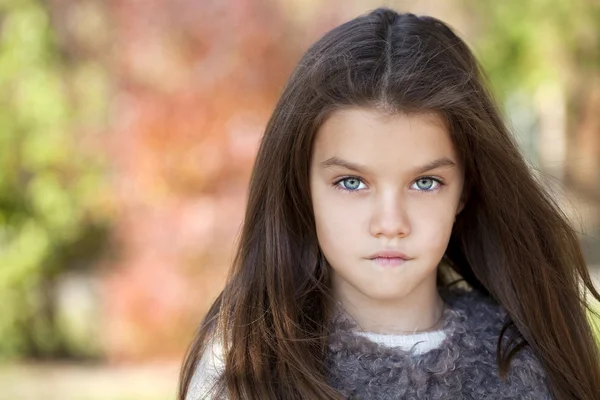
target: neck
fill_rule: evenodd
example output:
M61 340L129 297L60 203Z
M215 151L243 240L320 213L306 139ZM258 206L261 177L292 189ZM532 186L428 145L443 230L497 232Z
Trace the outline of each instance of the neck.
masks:
M386 334L410 334L437 330L442 328L443 324L442 316L444 311L445 305L435 286L435 281L433 285L422 285L409 294L400 298L379 300L355 293L349 293L342 288L335 288L340 290L334 290L335 296L339 304L354 320L361 331Z

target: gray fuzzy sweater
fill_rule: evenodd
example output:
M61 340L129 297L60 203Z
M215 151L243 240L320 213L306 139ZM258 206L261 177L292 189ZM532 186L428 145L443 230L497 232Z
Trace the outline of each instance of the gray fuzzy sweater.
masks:
M428 399L433 400L454 399L551 399L542 367L527 345L512 359L506 381L499 379L496 358L496 348L498 337L507 316L503 309L488 298L476 292L469 292L459 288L440 292L448 307L444 313L443 330L448 334L439 347L420 354L398 348L383 346L356 334L356 323L346 314L339 310L333 321L333 332L330 336L328 365L331 385L349 399Z
M499 334L507 317L503 308L479 293L456 288L440 291L448 307L443 314L445 338L438 346L425 352L394 347L379 344L358 333L356 324L349 315L339 309L332 320L327 363L330 383L347 399L376 400L404 399L408 400L425 399L433 400L484 399L508 399L551 400L543 369L529 347L525 347L512 359L506 382L499 379L496 358L496 347ZM197 366L185 400L213 399L212 390L224 367L222 346L214 341L208 348Z

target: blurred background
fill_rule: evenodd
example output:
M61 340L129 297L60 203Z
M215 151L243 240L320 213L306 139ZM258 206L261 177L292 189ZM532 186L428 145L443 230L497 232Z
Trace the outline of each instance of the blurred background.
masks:
M548 184L581 234L582 244L592 272L597 277L600 265L600 0L479 1L475 0L403 1L277 0L0 0L0 389L0 399L159 400L175 398L178 371L185 350L209 304L222 288L244 211L246 189L258 142L278 95L297 60L312 42L337 24L380 5L437 17L451 24L472 47L486 69L494 91L529 161L547 177Z

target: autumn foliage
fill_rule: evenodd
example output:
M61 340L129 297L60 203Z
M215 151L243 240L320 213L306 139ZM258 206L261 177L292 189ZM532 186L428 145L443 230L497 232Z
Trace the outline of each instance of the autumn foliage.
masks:
M112 359L133 359L179 355L188 343L197 323L222 286L231 258L235 237L242 221L247 184L256 149L271 110L301 51L302 40L294 39L294 26L276 6L260 0L220 2L176 1L137 2L120 0L111 2L109 12L115 24L112 73L115 78L115 93L110 109L110 149L114 190L118 199L119 216L116 229L120 250L117 261L106 278L105 292L108 348Z

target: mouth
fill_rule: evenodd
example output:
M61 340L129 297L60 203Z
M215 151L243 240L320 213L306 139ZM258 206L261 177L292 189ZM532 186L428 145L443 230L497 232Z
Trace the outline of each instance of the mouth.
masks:
M383 258L397 258L405 260L409 260L412 258L399 251L391 250L384 250L375 253L369 256L368 259Z
M402 258L388 257L377 257L370 260L374 262L374 263L380 266L388 267L399 266L404 264L407 260Z
M398 266L403 264L407 261L412 259L412 258L398 251L388 250L384 250L371 255L367 258L370 260L381 266Z

